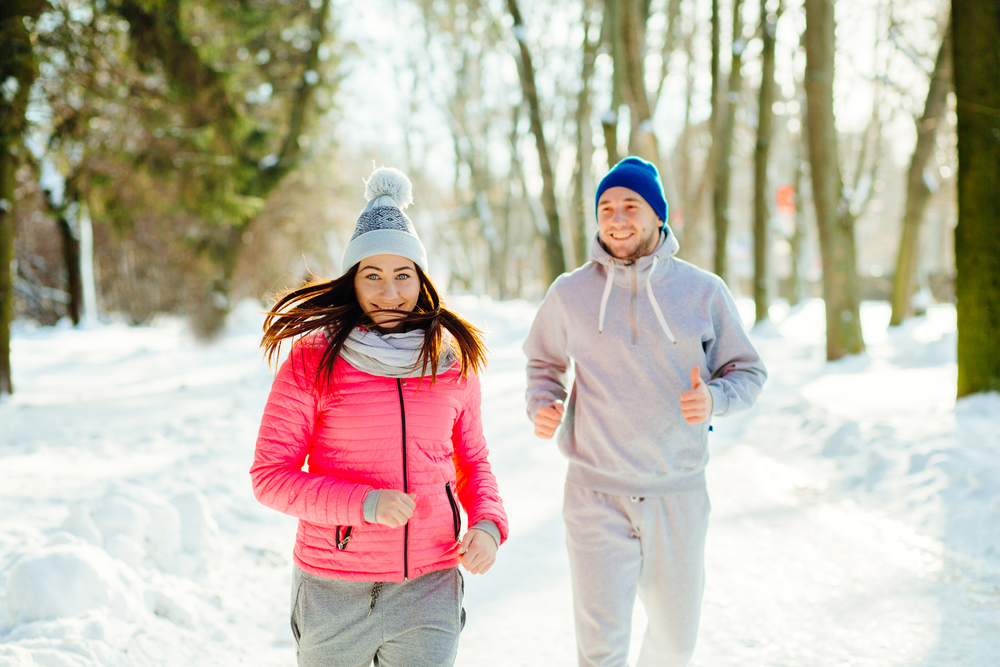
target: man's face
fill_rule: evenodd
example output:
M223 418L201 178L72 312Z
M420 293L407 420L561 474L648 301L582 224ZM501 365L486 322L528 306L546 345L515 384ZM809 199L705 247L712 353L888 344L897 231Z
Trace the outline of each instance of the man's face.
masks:
M647 202L637 192L617 185L603 192L597 205L597 215L599 238L607 251L616 258L630 262L651 253L656 246L662 222Z

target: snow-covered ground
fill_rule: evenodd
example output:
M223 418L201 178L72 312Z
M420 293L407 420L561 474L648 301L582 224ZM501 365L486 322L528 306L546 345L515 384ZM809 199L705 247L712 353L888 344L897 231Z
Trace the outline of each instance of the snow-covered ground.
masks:
M891 332L885 303L863 304L868 354L830 364L823 361L823 303L813 300L793 309L776 305L770 323L751 332L770 370L769 384L754 411L716 420L709 480L714 507L707 554L708 580L696 664L703 667L990 666L1000 663L1000 396L989 393L955 402L955 312L943 305ZM248 474L257 426L272 376L258 351L260 316L246 303L232 317L226 336L210 347L193 343L181 321L167 319L147 328L106 325L89 329L17 329L14 340L15 397L0 405L0 665L53 667L181 665L192 667L294 665L294 650L287 620L294 520L258 505L251 494ZM468 623L463 634L458 666L576 665L560 505L565 465L552 442L535 439L523 411L524 364L520 346L535 309L524 302L499 303L465 297L452 305L488 330L491 364L484 380L484 419L492 460L511 519L511 537L487 576L466 576ZM637 640L644 618L639 605L634 620Z

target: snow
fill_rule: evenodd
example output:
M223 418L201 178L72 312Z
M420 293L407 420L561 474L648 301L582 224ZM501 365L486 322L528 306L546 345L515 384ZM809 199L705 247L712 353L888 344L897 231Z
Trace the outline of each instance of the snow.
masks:
M920 317L889 331L887 304L866 302L861 311L868 353L828 364L823 358L823 302L810 301L793 308L777 304L769 321L750 332L771 372L766 390L753 411L715 420L708 477L714 507L707 550L707 581L701 631L693 665L714 667L887 665L982 666L1000 663L1000 397L985 393L955 402L955 311L948 305L932 306ZM0 667L294 665L288 614L294 520L257 504L248 477L256 431L272 377L259 351L260 305L245 302L232 315L224 338L212 345L197 344L181 320L165 318L142 328L109 323L81 329L16 327L13 342L14 396L0 405ZM491 364L484 378L484 425L513 532L487 575L466 577L467 620L458 665L575 665L569 586L560 509L565 464L552 442L535 439L523 409L524 361L520 347L537 306L460 296L452 305L487 332ZM645 617L639 604L634 617L633 663ZM741 312L752 317L752 303L740 301Z

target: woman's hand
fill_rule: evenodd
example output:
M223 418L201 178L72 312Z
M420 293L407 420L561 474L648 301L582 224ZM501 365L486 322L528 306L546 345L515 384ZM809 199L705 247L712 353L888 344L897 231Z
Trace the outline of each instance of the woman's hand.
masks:
M416 495L404 493L396 490L382 489L379 494L375 509L375 519L377 523L395 528L404 525L414 513Z
M498 546L491 535L485 531L471 527L466 533L459 548L460 560L461 564L472 574L479 574L487 572L495 561Z

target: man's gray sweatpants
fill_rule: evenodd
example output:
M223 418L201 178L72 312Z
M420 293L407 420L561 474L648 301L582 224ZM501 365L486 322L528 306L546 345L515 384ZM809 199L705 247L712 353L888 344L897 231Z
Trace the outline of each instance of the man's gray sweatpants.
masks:
M291 623L296 642L299 667L407 667L449 667L455 663L460 634L465 622L463 578L457 568L435 571L407 581L382 583L370 615L369 610L374 582L336 580L312 575L294 566L293 574Z
M684 667L695 649L704 585L704 550L710 507L707 490L702 489L663 496L632 497L603 494L566 483L563 511L572 581L579 666L584 667L626 667L635 599L637 592L649 618L637 667Z

